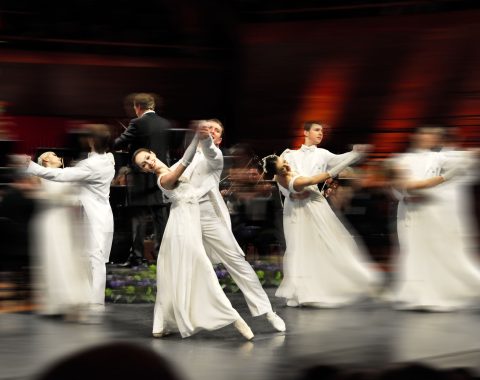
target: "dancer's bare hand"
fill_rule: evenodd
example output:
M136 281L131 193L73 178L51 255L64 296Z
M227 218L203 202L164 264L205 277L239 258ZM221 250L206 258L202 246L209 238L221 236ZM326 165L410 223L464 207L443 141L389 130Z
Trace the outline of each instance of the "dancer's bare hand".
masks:
M355 144L357 145L353 145L353 151L360 153L367 153L373 150L373 145L367 144Z
M19 155L14 155L10 156L10 161L13 167L22 168L28 167L31 161L31 156L26 155L22 155L18 154Z
M210 135L209 131L209 127L205 125L200 125L197 130L197 132L199 136L200 139L203 140L209 137Z
M191 126L192 124L192 129L194 129L198 135L201 140L203 140L209 137L210 136L209 129L209 128L206 121L202 120L198 120L196 121L192 121Z

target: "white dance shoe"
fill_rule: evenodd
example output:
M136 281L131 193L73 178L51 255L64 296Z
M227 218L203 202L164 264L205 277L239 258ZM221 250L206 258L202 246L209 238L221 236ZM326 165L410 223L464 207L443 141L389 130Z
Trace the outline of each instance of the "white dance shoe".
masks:
M84 319L83 317L82 323L87 324L101 324L104 322L106 313L105 310L105 305L101 304L90 304L84 309L83 313Z
M163 330L159 332L153 332L152 335L155 338L162 338L172 334L170 331L166 330Z
M282 318L278 316L275 312L271 311L266 314L266 317L268 321L277 331L282 332L286 331L286 327L285 323Z
M288 299L286 305L289 307L298 307L300 306L299 302L295 301L297 300L292 299Z
M251 340L254 338L254 334L250 328L244 320L240 318L234 322L234 326L246 340Z

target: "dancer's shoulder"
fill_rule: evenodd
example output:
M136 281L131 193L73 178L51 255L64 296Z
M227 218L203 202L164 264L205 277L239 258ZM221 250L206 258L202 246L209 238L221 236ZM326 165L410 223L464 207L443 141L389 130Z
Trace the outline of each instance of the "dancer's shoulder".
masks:
M332 153L332 152L324 148L319 148L318 146L315 150L316 153L318 154L327 155L331 155Z

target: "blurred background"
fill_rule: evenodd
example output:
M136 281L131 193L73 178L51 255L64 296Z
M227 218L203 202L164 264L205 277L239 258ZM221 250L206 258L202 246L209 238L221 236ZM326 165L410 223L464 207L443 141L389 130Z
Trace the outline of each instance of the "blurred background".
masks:
M87 123L108 124L117 138L134 116L129 94L144 91L158 95L156 112L170 121L173 128L169 135L170 161L179 157L185 144L184 135L192 119L219 118L226 127L222 147L227 158L222 189L231 213L235 235L254 267L268 276L267 285L278 285L284 247L281 217L281 197L273 184L258 175L258 157L302 145L304 120L320 120L325 124L322 147L341 154L355 143L375 144L370 158L380 160L406 150L412 130L419 125L432 124L455 129L461 148L477 148L480 140L480 3L474 0L334 0L328 1L290 0L157 0L102 2L89 0L62 2L3 0L0 4L0 162L2 178L0 188L0 295L5 311L32 310L29 267L28 224L36 205L28 195L30 183L22 178L13 178L6 164L6 154L26 153L35 157L49 149L61 154L68 162L78 158L78 132ZM359 238L363 239L374 262L387 273L396 244L394 224L396 201L373 182L358 187L346 179L344 188L355 189L332 198L332 207L346 218ZM126 260L131 240L125 185L118 177L110 192L116 227L111 257L113 265ZM126 273L111 268L107 298L113 301L116 287L125 288ZM152 240L145 240L145 258L148 264L155 263ZM137 299L119 292L124 302L152 302L151 292ZM115 153L117 175L129 160L120 153ZM472 215L480 215L480 205L475 195ZM478 184L472 187L473 194L479 195ZM221 268L216 271L220 278L225 275ZM235 292L235 284L224 283Z
M145 1L133 7L129 1L101 4L91 1L73 1L61 4L4 0L0 10L0 67L2 112L2 128L20 140L18 151L27 152L38 146L60 146L66 126L87 119L110 121L121 131L121 126L113 120L128 120L124 107L124 99L128 93L143 91L159 94L163 100L160 109L163 116L181 125L192 119L216 116L226 125L226 144L249 142L262 154L292 146L301 133L300 122L319 118L332 128L327 135L326 147L342 149L350 142L376 142L380 153L385 154L401 148L408 130L419 123L439 123L462 127L462 132L472 145L478 139L479 65L480 56L478 41L480 33L478 4L474 1L307 1L256 1L252 0L216 1Z
M86 123L106 123L112 128L115 137L121 134L134 114L128 95L135 92L157 93L157 111L179 130L170 134L169 143L171 162L178 158L184 145L182 129L187 128L190 120L215 117L225 124L224 149L245 143L252 159L248 165L257 166L258 157L300 146L303 141L302 121L320 120L325 124L322 146L336 153L347 151L354 142L375 144L373 156L380 159L405 150L409 142L409 135L416 126L426 124L455 127L462 147L476 147L480 138L480 23L480 7L476 1L307 1L160 1L145 1L133 7L129 1L101 4L91 1L74 1L62 4L4 0L0 10L0 136L3 152L37 154L48 149L71 147L79 128ZM126 159L117 155L116 169L126 165ZM116 201L124 195L115 189L112 194Z

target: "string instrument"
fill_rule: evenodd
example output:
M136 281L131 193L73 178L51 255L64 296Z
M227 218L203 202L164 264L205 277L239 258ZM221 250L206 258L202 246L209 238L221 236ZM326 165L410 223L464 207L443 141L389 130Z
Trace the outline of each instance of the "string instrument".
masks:
M233 164L229 169L229 173L220 180L220 185L224 184L228 181L230 181L227 188L222 191L223 196L227 198L230 197L236 193L249 193L263 192L259 190L259 186L269 184L270 186L275 183L275 181L265 180L263 174L260 174L259 169L262 165L261 159L255 154L250 157L247 163L240 167L235 167ZM225 156L225 158L229 158L234 160L236 156ZM235 178L238 174L241 178L239 179Z

